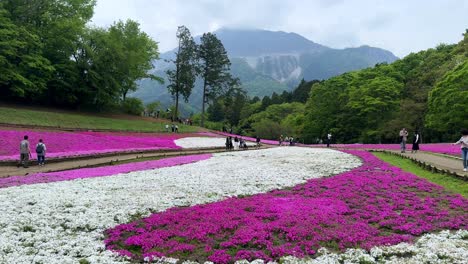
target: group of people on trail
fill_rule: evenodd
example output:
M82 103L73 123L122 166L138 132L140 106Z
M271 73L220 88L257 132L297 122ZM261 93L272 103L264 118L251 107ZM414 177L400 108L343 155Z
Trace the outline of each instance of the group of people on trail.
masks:
M406 128L402 128L399 133L400 141L400 147L401 153L405 153L406 151L406 146L408 139L409 134ZM417 152L419 149L419 145L421 141L421 138L419 132L416 130L413 137L412 144L412 148L411 153L417 153Z
M177 130L179 129L178 125L173 124L172 123L170 127L169 124L166 124L165 127L165 129L167 133L169 132L169 128L170 128L172 133L176 133L180 132Z
M468 171L468 130L466 129L465 129L461 131L462 137L456 142L452 144L456 145L460 144L461 146L461 151L463 166L463 171Z
M227 138L226 136L226 143L225 141L226 150L238 150L242 149L247 150L248 148L246 141L241 137L238 138L236 135L234 138L232 136L228 136Z
M463 171L468 171L468 130L465 129L461 131L462 137L456 142L452 145L456 145L460 144L461 146L461 153L463 165ZM405 153L406 151L406 145L408 138L409 133L408 132L405 128L402 128L399 133L400 139L400 143L401 153ZM416 153L419 149L419 145L421 141L421 137L418 131L415 131L413 138L412 145L412 149L411 153Z
M18 165L18 167L23 166L24 168L28 168L29 166L29 158L33 158L31 153L29 140L27 135L25 135L23 139L20 143L20 161ZM44 166L45 164L46 145L44 143L42 139L39 139L39 141L37 144L35 149L37 156L38 165L40 166Z
M287 145L292 146L294 146L297 141L297 139L292 138L294 137L289 137L287 136L283 137L283 135L280 135L279 139L278 143L279 141L279 146Z

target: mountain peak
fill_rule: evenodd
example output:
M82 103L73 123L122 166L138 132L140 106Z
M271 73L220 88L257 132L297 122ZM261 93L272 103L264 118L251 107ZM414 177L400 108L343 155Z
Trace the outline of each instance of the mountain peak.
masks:
M223 27L214 32L223 43L230 56L237 57L246 57L262 55L279 54L289 54L312 53L320 52L329 48L324 46L323 46L305 38L299 34L281 31L272 31L260 29L244 28L231 28Z

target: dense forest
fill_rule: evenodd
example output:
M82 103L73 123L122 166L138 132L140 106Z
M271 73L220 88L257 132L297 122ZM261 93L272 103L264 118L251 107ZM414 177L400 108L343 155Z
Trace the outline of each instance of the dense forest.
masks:
M0 98L5 101L42 104L62 107L83 108L98 110L122 106L131 109L136 105L142 107L138 100L126 99L128 93L137 89L135 81L144 78L159 79L147 72L153 67L151 62L159 56L157 43L141 30L137 22L130 20L116 22L108 28L90 27L88 23L93 15L95 0L1 0L0 8Z
M208 109L209 120L217 122L210 125L219 129L220 125L231 126L239 133L268 138L278 138L280 134L294 136L302 142L313 143L331 132L335 141L343 143L382 143L395 142L399 139L397 133L403 126L412 132L417 130L421 133L424 142L438 142L455 140L461 128L468 128L468 30L463 34L464 39L457 44L449 45L441 44L435 48L411 54L391 64L377 64L375 67L343 74L324 81L302 82L292 93L274 94L270 97L248 99L241 94L222 97Z

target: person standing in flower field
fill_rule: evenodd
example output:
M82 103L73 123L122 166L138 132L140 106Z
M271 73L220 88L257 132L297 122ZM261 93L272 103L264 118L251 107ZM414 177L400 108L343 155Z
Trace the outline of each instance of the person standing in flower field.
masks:
M45 144L44 144L42 139L40 139L38 144L36 146L36 151L38 163L39 166L44 166L45 164L45 158L46 148Z
M169 125L167 124L166 123L165 127L167 134L169 131Z
M406 149L406 145L408 134L408 130L407 132L406 128L402 128L399 133L400 139L400 143L401 153L405 153Z
M330 147L332 135L333 134L329 133L327 135L327 148Z
M28 140L28 137L29 136L25 135L23 140L20 143L20 163L18 166L18 168L21 164L24 168L28 168L29 159L32 155L31 154L30 148L30 144Z
M463 165L464 168L463 171L468 171L468 130L465 129L461 131L462 136L457 142L453 143L454 145L461 144L461 150Z

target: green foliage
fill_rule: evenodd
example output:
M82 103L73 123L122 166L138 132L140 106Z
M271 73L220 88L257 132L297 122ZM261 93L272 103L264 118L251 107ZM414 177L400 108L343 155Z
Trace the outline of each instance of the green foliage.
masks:
M283 129L280 124L271 120L262 120L252 125L254 132L255 135L261 138L272 139L277 139L282 133L282 129Z
M302 129L304 106L303 104L295 102L296 103L287 103L276 105L276 104L269 106L266 110L249 116L241 122L241 127L247 130L250 135L256 135L270 139L277 139L281 134L298 137L298 136Z
M122 103L122 108L125 112L126 113L134 115L141 115L144 110L144 105L142 101L140 99L136 98L126 98Z
M160 110L161 106L161 103L159 101L155 101L155 102L150 103L146 105L146 109L148 112L149 113L154 113L159 110Z
M140 31L138 23L130 20L117 22L107 29L87 27L87 23L91 20L96 0L4 0L0 4L0 95L8 100L101 110L120 105L129 91L133 91L137 88L135 81L144 78L160 79L148 73L152 66L151 61L158 58L158 45L145 33Z
M21 98L36 97L45 91L47 82L54 70L49 61L42 54L42 45L39 37L25 29L24 26L14 24L9 13L0 6L0 95L13 98Z
M468 104L468 59L466 61L447 73L441 81L437 83L436 87L430 92L429 97L428 114L426 117L428 127L436 131L454 136L459 132L460 128L468 128L468 120L467 118L468 112L467 108Z
M113 76L119 84L120 88L120 92L124 101L129 91L135 91L137 87L135 82L140 79L145 78L149 78L161 81L161 79L147 72L153 68L152 61L159 58L158 47L157 43L149 37L146 33L141 31L137 22L132 20L128 20L124 23L122 20L115 23L108 29L109 41L115 45L114 54L115 60L111 62L113 63L118 75Z
M203 94L202 107L201 126L204 126L205 103L209 101L215 100L218 95L227 87L231 87L233 84L232 78L229 72L231 63L230 62L225 49L221 41L213 33L205 33L201 38L201 43L199 49L199 53L201 72L201 76L203 80Z
M189 30L184 26L179 26L177 33L177 37L179 41L178 48L175 61L173 61L175 65L175 69L171 69L166 72L170 83L168 87L169 92L176 100L174 116L178 118L179 96L181 94L186 103L192 92L195 82L198 69L197 46Z

